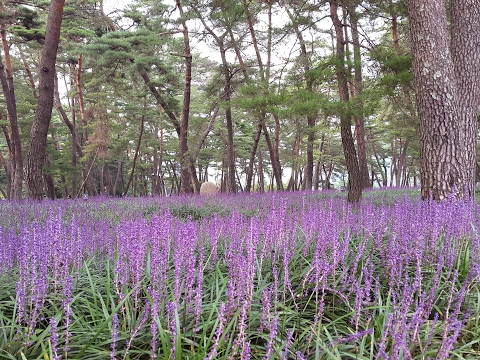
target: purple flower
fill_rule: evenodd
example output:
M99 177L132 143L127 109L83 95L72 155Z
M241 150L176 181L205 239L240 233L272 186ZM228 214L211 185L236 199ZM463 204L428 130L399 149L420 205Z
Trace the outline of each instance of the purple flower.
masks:
M295 354L298 360L307 360L307 358L299 351L298 350Z
M112 342L110 346L111 350L110 357L113 360L117 359L116 358L116 346L118 338L118 328L119 322L118 315L119 314L115 313L112 316L112 332L111 336Z
M165 305L167 317L168 327L172 334L172 339L171 358L175 358L176 351L177 335L178 337L177 330L177 326L175 314L176 313L177 305L173 302L169 302Z
M292 344L293 333L293 329L289 329L287 332L287 339L283 353L282 360L288 360L288 353L290 348Z
M223 333L223 329L225 321L225 312L226 308L224 303L222 302L220 305L218 317L218 323L214 336L214 343L211 350L210 351L207 356L204 360L210 360L214 359L217 355L217 348L219 344L219 341Z
M268 341L266 349L266 354L264 358L262 359L266 360L269 360L274 350L273 347L277 331L278 318L276 315L272 320L269 328L270 332Z
M53 360L60 360L61 356L56 352L58 352L57 348L58 344L58 336L56 324L56 321L54 317L51 317L49 321L50 327L50 343L53 356Z
M132 330L130 334L130 338L127 342L126 348L125 350L125 354L128 354L131 346L138 333L142 328L148 319L150 311L150 303L146 300L144 307L144 311L141 319L138 325Z

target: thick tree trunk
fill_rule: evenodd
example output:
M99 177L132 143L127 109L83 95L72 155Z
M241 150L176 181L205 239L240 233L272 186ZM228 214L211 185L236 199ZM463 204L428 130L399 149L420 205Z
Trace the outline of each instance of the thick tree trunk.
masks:
M418 1L408 0L412 47L415 88L420 127L421 185L421 194L424 199L431 197L438 200L446 199L454 190L460 198L467 192L467 196L474 196L475 174L475 163L478 106L480 98L480 23L477 21L480 15L480 0L454 0L450 1L451 19L451 48L449 42L447 14L444 3L433 0Z
M336 37L336 74L339 91L340 101L346 103L340 114L340 121L342 145L348 173L348 202L352 203L356 203L360 201L362 194L362 186L356 150L351 128L351 116L348 109L349 95L348 84L345 63L345 47L343 29L343 25L338 15L338 0L330 1L330 13L334 26Z
M65 0L52 0L50 6L45 37L45 41L39 66L40 71L39 82L39 91L38 104L30 135L29 147L27 157L27 177L28 197L39 200L43 198L44 191L43 182L43 168L45 161L47 135L52 113L54 97L54 85L55 65L60 35L60 31Z
M451 50L457 87L457 105L460 111L457 122L461 125L460 149L466 156L466 162L465 167L467 183L466 186L470 195L475 197L475 180L478 122L480 95L480 0L451 0L450 5L451 27ZM466 189L459 189L459 191L466 191Z

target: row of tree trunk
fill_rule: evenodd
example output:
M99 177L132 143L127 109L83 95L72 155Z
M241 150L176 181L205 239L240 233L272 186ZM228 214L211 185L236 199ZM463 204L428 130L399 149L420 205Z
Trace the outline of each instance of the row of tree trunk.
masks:
M449 6L449 22L446 5L435 0L418 1L408 0L408 4L418 118L420 126L422 198L443 199L453 192L458 196L473 196L475 183L478 123L478 109L480 98L480 23L476 20L480 14L480 0L451 0ZM44 44L39 67L39 83L36 89L30 73L31 85L38 102L30 135L25 168L27 196L34 199L42 199L45 194L54 197L53 178L43 170L50 160L46 153L47 138L54 104L71 133L72 143L72 165L76 166L78 157L85 158L84 148L89 139L86 110L83 100L81 81L82 57L79 55L75 81L72 67L71 86L76 85L83 132L77 135L74 110L69 116L63 108L59 98L55 67L65 0L53 0L50 5ZM328 1L335 35L335 66L339 99L343 106L339 112L341 141L348 175L348 200L354 204L361 199L363 189L372 185L372 179L379 174L370 174L367 164L362 96L363 89L358 18L355 1ZM180 193L199 192L199 181L195 165L198 150L193 157L188 145L188 139L192 70L192 58L188 29L182 2L177 0L176 5L180 13L184 43L185 75L182 112L180 118L169 110L159 90L151 83L147 69L140 69L139 74L175 128L179 139L180 169L171 168L178 189ZM9 151L8 163L2 157L9 181L8 198L21 199L24 167L17 115L13 75L6 33L6 25L3 21L0 28L5 62L0 58L0 80L5 99L10 127L3 127ZM225 109L225 121L227 130L226 149L222 187L225 192L237 192L238 179L233 138L233 121L230 101L234 89L233 74L226 59L226 39L233 44L240 68L247 83L251 81L232 28L227 24L220 36L202 20L210 36L214 38L221 55L225 85L220 99ZM272 109L273 131L267 124L268 113L261 109L251 109L258 120L247 172L245 191L251 191L253 182L255 158L261 156L257 151L262 133L270 156L271 176L277 190L284 190L279 152L280 123L278 114ZM102 156L102 148L98 147L82 164L82 183L77 183L77 176L72 176L71 196L78 196L84 188L92 195L105 192L114 193L121 174L122 159L119 160L117 176L114 185L108 167L103 166L98 169L100 190L96 188L92 174L97 158ZM272 3L268 2L266 59L262 58L250 6L246 0L241 0L256 57L263 96L270 96L272 40ZM295 168L286 189L307 189L318 188L319 175L325 163L314 165L314 152L316 115L306 115L307 135L306 163L302 172ZM305 90L315 93L308 54L302 32L289 7L285 5L300 45L300 56L304 58ZM391 179L395 176L397 186L404 184L409 177L406 154L409 142L405 140L392 160ZM161 173L162 158L155 155L154 162L155 171L151 183L155 193L165 191ZM135 167L143 132L143 120L129 179L123 189L126 194L135 177ZM399 53L396 16L392 10L392 37L396 51ZM330 174L323 168L328 185ZM354 116L351 108L352 98L356 109ZM382 185L386 180L386 169L382 175ZM405 96L410 98L409 90L404 88ZM263 171L257 171L259 178L263 178Z

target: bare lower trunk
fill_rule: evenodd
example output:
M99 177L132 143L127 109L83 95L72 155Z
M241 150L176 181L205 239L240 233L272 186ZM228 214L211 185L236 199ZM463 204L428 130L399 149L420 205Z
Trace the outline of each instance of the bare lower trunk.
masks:
M420 132L421 194L424 199L432 197L439 200L446 198L454 191L456 196L474 196L475 162L478 106L480 99L480 24L477 20L480 15L480 0L465 1L457 0L450 1L450 18L448 22L445 5L434 0L417 1L409 0L408 4L412 47L416 100L419 116ZM451 26L451 35L447 31L449 22Z
M262 127L261 123L260 122L257 126L257 130L255 136L254 135L254 140L250 154L248 170L247 169L247 174L245 190L246 192L250 192L252 189L252 183L254 175L254 170L255 158L260 138L261 137Z
M362 65L360 47L360 42L358 28L358 15L353 7L350 10L350 19L352 32L352 36L354 60L354 94L355 98L354 99L358 115L354 117L358 154L358 161L362 187L367 188L371 187L371 185L368 168L366 148L365 119L363 113L364 104L363 103L363 84Z
M2 47L4 51L6 65L4 65L0 55L0 80L9 118L10 128L10 133L9 137L10 143L10 152L9 156L10 164L10 190L9 195L10 199L20 200L22 197L23 173L23 166L22 147L19 128L17 118L16 99L13 78L13 73L6 36L6 30L5 25L2 21L1 26L1 31Z
M339 91L340 100L345 103L344 108L340 110L340 121L342 145L348 173L348 202L352 203L356 203L360 201L362 194L362 187L360 173L355 145L351 129L351 116L348 109L349 95L345 64L345 55L343 31L343 26L338 16L338 0L330 1L330 12L334 26L336 35L336 74Z
M118 160L117 167L117 171L114 182L112 192L112 196L116 196L117 194L117 190L119 181L123 183L122 176L123 158L122 154L121 154ZM123 191L123 186L120 192L122 195Z
M47 24L46 36L39 68L40 69L38 105L36 110L34 122L31 129L29 147L27 157L27 184L29 197L38 200L43 198L44 191L43 186L43 167L45 163L48 130L51 118L54 99L54 85L55 65L60 35L60 31L64 4L64 0L51 0L50 9Z

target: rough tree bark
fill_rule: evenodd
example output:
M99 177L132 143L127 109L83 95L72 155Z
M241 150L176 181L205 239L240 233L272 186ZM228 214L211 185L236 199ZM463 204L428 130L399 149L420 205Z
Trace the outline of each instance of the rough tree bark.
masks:
M336 36L336 74L339 91L340 101L346 103L340 114L341 139L348 175L348 202L352 203L356 203L360 201L362 194L362 187L359 167L355 145L351 129L351 117L347 108L346 109L349 99L349 94L347 77L345 63L345 44L343 32L343 25L338 15L338 0L330 1L330 13L333 23Z
M316 114L309 114L307 117L307 146L305 170L305 184L304 188L311 191L313 183L314 155L315 128L316 122ZM313 93L313 77L310 73L310 61L305 42L302 32L296 19L289 9L288 3L284 5L284 6L294 29L300 45L300 55L301 61L304 71L306 89L309 93ZM318 189L318 182L317 187Z
M227 162L226 167L228 171L227 173L226 192L229 193L236 193L236 182L235 177L236 173L235 168L235 155L233 137L233 124L231 106L231 96L233 91L232 82L232 77L226 57L227 49L225 45L225 38L229 32L228 28L222 35L217 35L213 30L205 21L203 17L199 16L202 23L206 30L214 39L218 47L221 56L222 64L222 70L225 81L224 90L222 98L225 104L225 118L227 130Z
M362 97L363 87L362 62L361 61L360 40L358 28L358 15L355 10L355 6L350 6L349 11L352 36L354 62L354 99L357 110L357 115L354 117L357 143L359 167L362 185L363 189L371 187L368 166L366 150L365 121L363 113L364 106Z
M195 174L192 173L192 168L189 163L189 152L187 140L188 140L188 131L190 106L192 71L192 54L191 54L188 30L184 16L183 8L180 0L177 0L176 3L182 19L184 45L185 51L184 58L185 56L185 78L184 85L183 104L179 136L180 154L179 152L181 169L180 170L180 193L188 193L192 192L190 186L190 180L196 178L196 170L194 165L193 170ZM193 191L198 192L198 188Z
M10 185L9 198L19 200L22 198L23 166L22 147L17 118L16 100L14 88L12 65L11 64L9 52L9 47L7 43L5 23L1 22L1 31L2 47L4 51L5 59L5 66L0 55L0 80L7 108L8 117L10 125L10 133L9 138L11 143L9 156L10 168L10 177L11 181Z
M437 200L447 198L454 190L456 196L474 196L476 143L478 106L480 99L480 23L478 19L480 15L480 0L450 0L450 35L448 31L447 13L444 1L430 0L419 1L408 0L413 59L414 81L419 121L420 145L421 197L425 199L432 197Z
M270 74L271 58L272 19L271 8L271 3L268 1L268 17L267 40L267 65L264 64L262 58L258 44L257 38L253 24L252 14L249 8L249 5L246 0L242 0L242 2L246 16L247 23L250 33L258 64L260 76L262 83L265 88L264 95L268 97L268 86ZM258 113L259 124L257 128L257 132L255 136L253 149L256 151L260 137L258 136L263 131L270 155L273 174L275 178L277 186L277 190L283 191L283 185L281 175L281 166L278 153L278 135L279 131L278 126L278 121L276 118L275 143L275 147L271 140L265 123L266 113L263 111ZM248 181L251 177L247 175L247 181L246 192L250 187Z
M47 26L44 45L39 66L40 73L39 77L38 104L30 135L29 147L27 155L27 165L26 169L27 187L27 195L34 199L42 199L44 194L43 173L47 142L47 135L52 113L54 98L54 83L55 67L57 52L60 36L60 31L65 0L52 0L51 3L47 22Z

